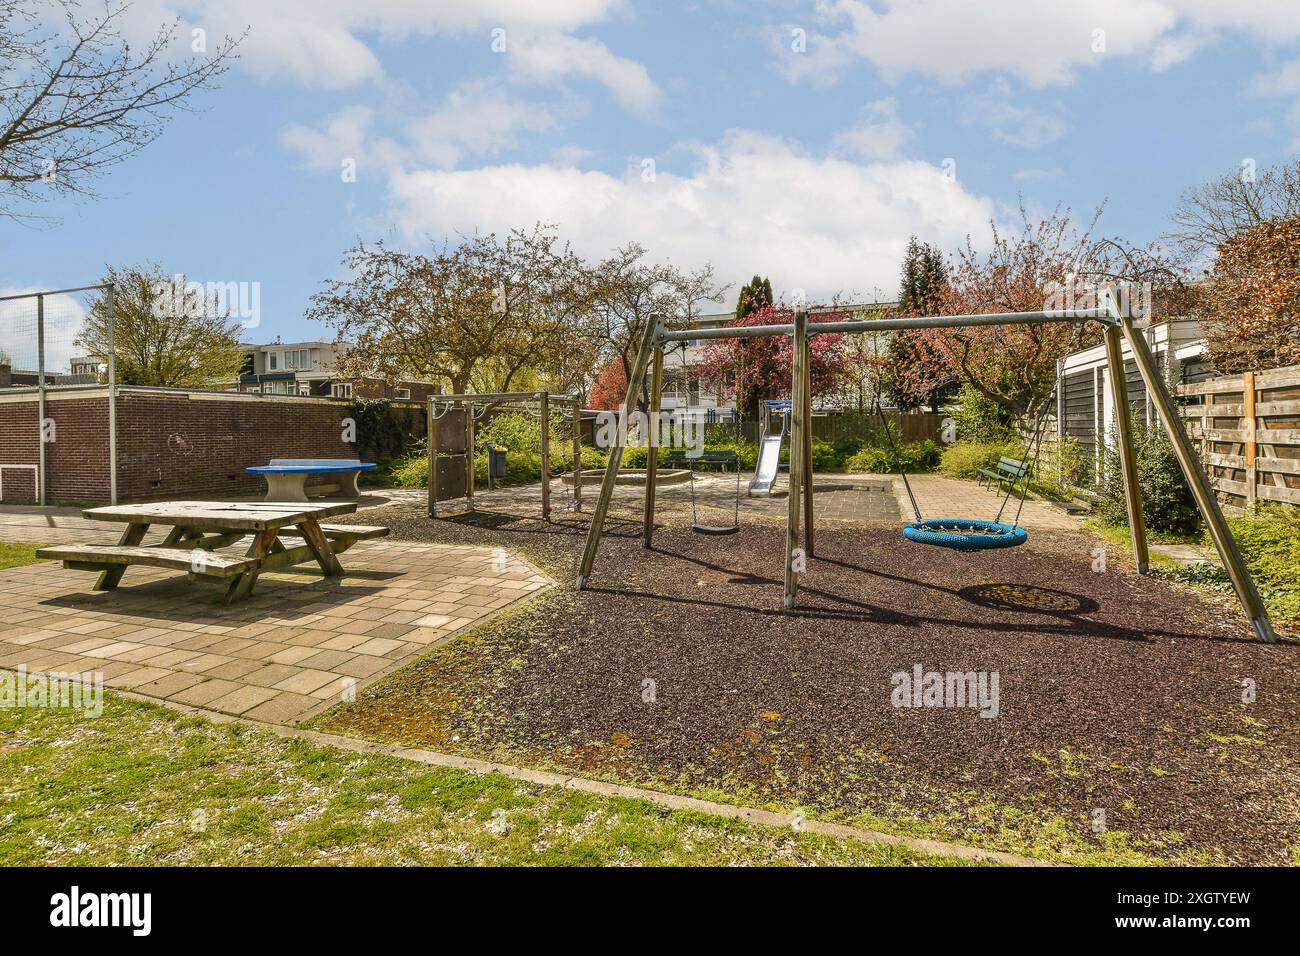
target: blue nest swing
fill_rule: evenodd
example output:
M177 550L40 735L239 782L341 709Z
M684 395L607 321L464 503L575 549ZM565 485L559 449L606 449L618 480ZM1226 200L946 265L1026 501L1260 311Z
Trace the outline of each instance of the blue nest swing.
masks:
M1027 530L1018 526L991 521L967 519L926 519L906 524L903 529L904 537L909 541L963 551L976 551L1015 547L1025 543L1028 538Z
M903 535L910 542L970 552L1017 547L1028 542L1028 532L1018 524L1028 490L1030 469L1036 466L1041 450L1043 429L1049 401L1043 404L1026 449L1026 455L1033 451L1032 463L1021 476L1022 486L1015 516L1010 524L1001 522L1002 514L1016 489L1016 481L1011 481L996 517L992 520L936 518L923 518L896 447L890 426L881 408L877 409L897 468L903 480L916 520L903 526Z

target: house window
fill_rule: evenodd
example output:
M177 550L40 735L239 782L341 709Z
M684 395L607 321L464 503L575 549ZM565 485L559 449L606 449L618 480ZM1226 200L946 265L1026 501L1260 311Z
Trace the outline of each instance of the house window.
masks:
M275 352L271 352L269 355L269 370L277 370L278 367L279 353Z
M396 391L396 398L400 400L409 400L411 396L409 388L398 388Z
M285 358L286 368L293 369L306 370L310 370L309 351L305 349L299 350L292 350L284 352Z
M352 396L352 383L335 383L331 385L331 395L336 398L346 398L350 399Z

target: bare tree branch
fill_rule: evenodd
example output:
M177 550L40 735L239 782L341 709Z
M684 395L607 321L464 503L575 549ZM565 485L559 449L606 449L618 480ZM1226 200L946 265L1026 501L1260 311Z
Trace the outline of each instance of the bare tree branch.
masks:
M52 28L46 3L44 19L37 12L38 0L0 0L0 217L30 218L22 209L58 196L95 196L94 180L156 139L177 110L188 110L191 96L199 90L212 87L233 61L240 38L223 37L209 52L197 51L185 60L169 59L180 20L162 26L142 51L134 52L117 29L130 4L125 0L110 0L98 16L83 16L77 0L52 0L62 22ZM206 37L195 37L190 47L206 46Z

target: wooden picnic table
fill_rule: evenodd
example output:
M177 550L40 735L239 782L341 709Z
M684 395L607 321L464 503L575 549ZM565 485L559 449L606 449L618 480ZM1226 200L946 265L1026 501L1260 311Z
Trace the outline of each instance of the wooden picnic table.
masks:
M226 603L249 597L260 573L314 561L327 578L344 574L337 556L360 540L385 536L388 528L320 524L321 519L356 512L356 502L317 504L254 502L171 501L92 508L82 512L86 519L127 524L117 546L71 545L38 549L37 557L62 560L67 568L99 572L95 590L116 589L127 567L134 564L186 570L191 579L214 579L227 583ZM244 557L228 556L214 552L251 535L253 539ZM170 529L160 545L142 546L143 539L151 525L164 525ZM281 537L301 538L304 544L286 547Z

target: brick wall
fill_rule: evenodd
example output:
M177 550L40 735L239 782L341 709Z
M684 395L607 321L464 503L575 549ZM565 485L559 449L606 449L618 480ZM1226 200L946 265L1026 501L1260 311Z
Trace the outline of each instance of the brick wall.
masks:
M30 466L37 465L39 452L37 429L37 403L33 400L22 404L12 403L0 404L0 502L31 504L35 499Z
M263 478L245 473L246 466L265 464L274 457L356 458L356 449L342 440L342 420L349 414L346 404L329 400L121 388L117 397L119 501L257 495L265 489ZM96 389L76 392L49 392L46 415L55 423L54 442L47 445L47 495L49 502L107 502L109 493L106 391ZM37 464L37 403L34 393L0 394L0 464ZM29 477L11 469L0 471L0 490L6 503L32 503L34 490Z

